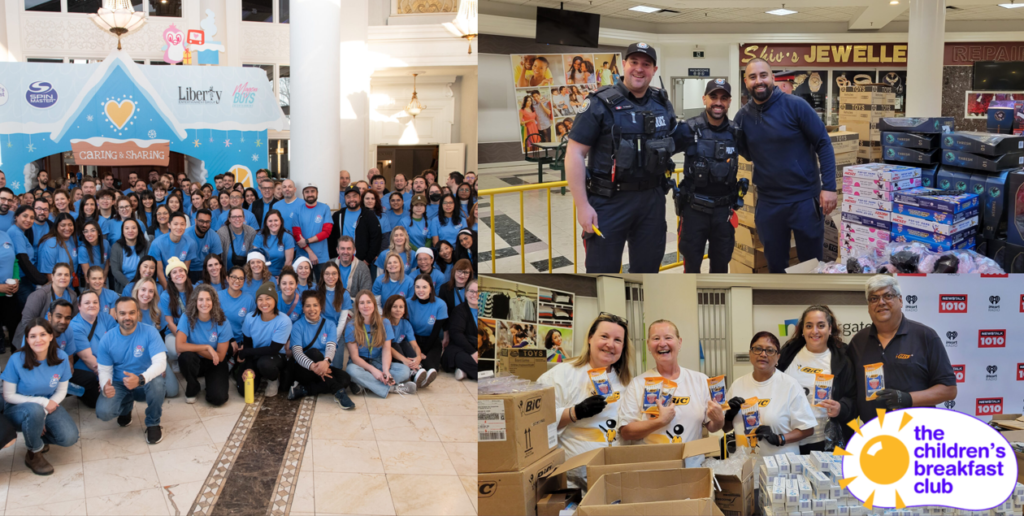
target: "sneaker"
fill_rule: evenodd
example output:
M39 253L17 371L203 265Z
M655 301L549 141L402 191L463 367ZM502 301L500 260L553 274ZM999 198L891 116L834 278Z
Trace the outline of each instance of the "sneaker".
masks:
M187 395L185 400L187 404L195 404L196 400L196 397L189 397Z
M279 380L275 380L273 381L268 381L267 385L265 389L265 397L273 397L277 395L279 390Z
M431 369L426 372L426 378L424 384L422 385L417 384L417 387L423 388L429 386L437 377L438 372L434 369Z
M294 400L302 398L308 395L307 390L296 381L289 390L287 398L289 400Z
M180 368L179 364L176 360L170 363L170 365L171 371L175 373L180 373Z
M163 438L161 426L155 426L147 427L145 431L147 443L151 445L157 444L161 442Z
M85 394L85 388L76 384L69 382L68 387L67 394L80 398Z
M359 395L363 392L363 388L359 385L353 382L354 383L351 383L349 388L351 393L354 395Z
M31 451L26 451L25 462L26 466L36 474L44 476L51 475L54 471L53 466L46 460L41 452L35 453Z
M347 410L351 410L355 408L355 405L347 395L343 389L336 391L334 396L336 402L340 405L342 409Z
M464 380L467 376L465 372L460 369L456 369L455 374L454 372L455 380L460 381Z
M411 395L416 393L417 387L415 383L411 381L408 381L395 385L393 390L401 395Z
M429 382L427 372L421 368L416 373L414 377L414 381L418 388L422 388L426 386Z
M117 423L122 427L130 426L132 422L132 414L130 413L126 415L119 415L117 419Z

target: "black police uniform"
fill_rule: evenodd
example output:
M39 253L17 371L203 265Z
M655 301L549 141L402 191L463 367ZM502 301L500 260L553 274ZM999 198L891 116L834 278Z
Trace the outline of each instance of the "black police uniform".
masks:
M671 160L675 147L671 134L676 126L674 110L664 90L649 88L643 97L637 99L621 83L604 87L587 97L583 111L577 115L569 138L590 148L587 160L587 182L588 200L598 217L598 224L603 237L584 231L587 273L618 273L621 267L624 244L629 241L629 273L658 273L665 251L667 228L665 208L667 178L665 173L674 167Z
M731 222L733 207L737 204L739 192L737 181L738 161L738 128L725 117L719 126L710 125L705 112L680 124L676 132L677 145L685 154L684 175L680 189L677 212L681 216L678 245L685 262L685 273L700 273L705 247L707 243L711 273L727 273L735 241L735 230Z

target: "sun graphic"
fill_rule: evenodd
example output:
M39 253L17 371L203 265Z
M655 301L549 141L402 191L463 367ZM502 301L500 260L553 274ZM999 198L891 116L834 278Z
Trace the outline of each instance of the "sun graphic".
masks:
M848 477L838 481L840 487L845 489L855 482L859 484L874 484L874 488L864 500L864 505L868 510L872 509L876 492L903 479L909 471L911 462L910 453L905 444L895 435L904 430L913 418L909 413L903 412L899 426L894 433L892 423L888 429L884 428L886 410L877 408L878 426L870 425L877 435L865 436L857 420L851 421L848 425L861 437L867 439L864 444L850 447L859 447L859 453L852 453L837 446L833 453L838 456L844 456L844 467L846 461L854 461L863 475ZM905 506L898 489L891 487L892 496L882 496L886 500L895 499L894 508L902 510ZM867 485L863 489L871 489Z

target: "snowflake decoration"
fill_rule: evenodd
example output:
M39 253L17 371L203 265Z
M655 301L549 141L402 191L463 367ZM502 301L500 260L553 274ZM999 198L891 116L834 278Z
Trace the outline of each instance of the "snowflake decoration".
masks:
M243 143L245 143L244 135L242 135L240 141Z
M224 142L225 147L230 147L231 143L230 139L226 139Z
M27 151L30 153L32 153L36 150L35 149L34 145L30 143L27 147Z
M148 137L152 139L153 138L155 138L157 134L155 130L149 130L148 133Z
M201 143L198 139L198 138L193 141L194 147L198 147L202 144Z
M253 162L257 162L258 160L258 156L257 154L253 154L252 156L252 160Z
M255 144L256 144L257 147L260 147L262 145L262 141L259 139L257 139Z
M14 181L11 183L15 191L21 188L21 185L19 181Z
M8 139L7 147L10 148L13 146L12 142L9 140Z
M92 115L88 115L87 117L87 121L91 122L93 121L93 117Z

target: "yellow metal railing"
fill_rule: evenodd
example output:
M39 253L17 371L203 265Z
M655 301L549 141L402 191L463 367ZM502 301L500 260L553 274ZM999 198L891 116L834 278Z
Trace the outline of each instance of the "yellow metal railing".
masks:
M490 202L491 272L496 273L495 219L496 213L495 196L499 195L519 193L519 210L521 273L525 273L525 225L524 192L539 190L546 190L548 219L547 221L548 273L553 273L553 250L551 208L551 190L555 188L564 188L568 186L568 181L558 181L534 184L479 190L478 197L488 197ZM577 274L578 255L577 236L577 227L575 209L575 203L573 202L572 216L573 240L573 272ZM676 262L660 266L662 271L678 267L683 265L682 257L676 249ZM682 167L673 171L677 182L683 172ZM677 228L679 221L677 216Z

